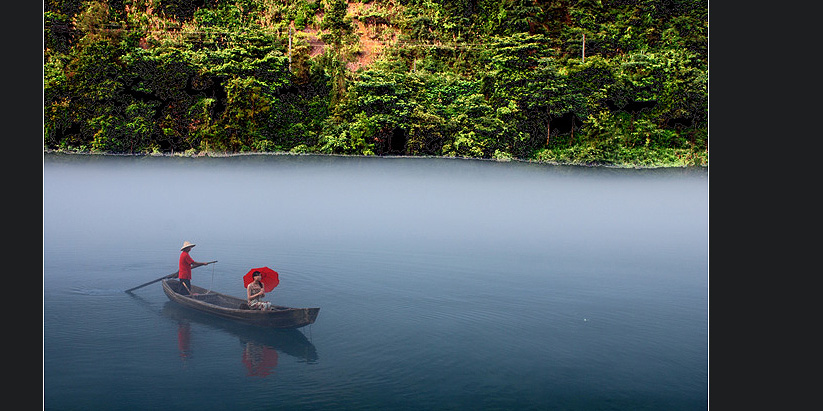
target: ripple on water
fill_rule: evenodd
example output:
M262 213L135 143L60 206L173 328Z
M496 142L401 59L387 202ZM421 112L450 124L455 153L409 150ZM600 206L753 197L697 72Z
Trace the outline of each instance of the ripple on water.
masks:
M113 289L77 287L71 287L68 291L72 294L76 295L99 296L118 296L124 294L124 290L120 289Z

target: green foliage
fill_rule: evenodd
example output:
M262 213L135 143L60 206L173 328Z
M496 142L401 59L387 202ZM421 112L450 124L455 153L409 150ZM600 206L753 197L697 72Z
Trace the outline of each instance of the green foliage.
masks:
M176 0L88 1L48 0L44 8L44 148L135 153L196 153L202 151L282 151L369 155L392 154L454 156L600 164L705 164L708 150L707 2L691 0L556 1L552 0L373 0L360 5L342 0L296 0L288 3L269 0L210 0L198 3ZM362 60L376 38L382 41L378 59L355 71L352 64Z

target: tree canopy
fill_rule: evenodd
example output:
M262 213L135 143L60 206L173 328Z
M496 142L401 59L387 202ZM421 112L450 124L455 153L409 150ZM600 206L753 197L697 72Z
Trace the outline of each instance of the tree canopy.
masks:
M683 0L346 0L46 0L44 7L44 149L128 153L266 152L279 151L371 155L432 155L599 164L704 165L708 156L708 2Z

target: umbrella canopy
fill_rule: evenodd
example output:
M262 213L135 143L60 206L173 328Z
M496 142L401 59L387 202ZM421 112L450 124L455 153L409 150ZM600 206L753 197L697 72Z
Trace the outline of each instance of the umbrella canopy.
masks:
M244 275L243 279L244 283L244 287L248 287L248 286L253 280L253 273L258 270L261 274L261 281L264 286L264 292L268 293L272 291L279 283L279 276L277 272L267 267L262 267L258 268L254 268Z

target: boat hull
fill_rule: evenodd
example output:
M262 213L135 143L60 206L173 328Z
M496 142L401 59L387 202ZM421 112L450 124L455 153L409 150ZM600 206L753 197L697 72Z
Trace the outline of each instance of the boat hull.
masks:
M241 304L245 304L246 300L204 289L196 286L192 286L193 295L183 295L178 292L183 287L177 279L164 279L162 283L163 291L171 301L192 309L243 323L264 327L285 329L298 328L314 323L319 312L319 308L296 308L272 305L272 310L256 310L245 308L241 308Z

